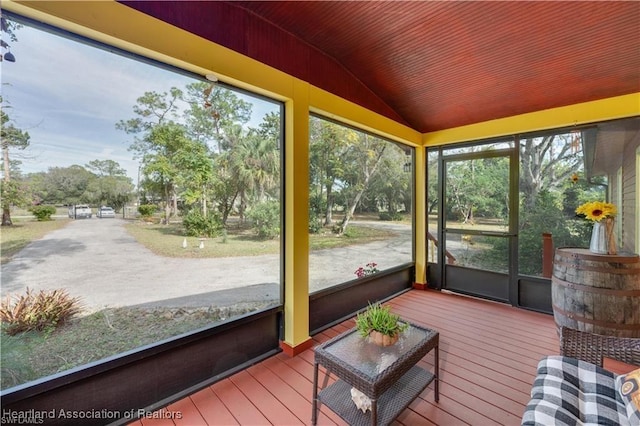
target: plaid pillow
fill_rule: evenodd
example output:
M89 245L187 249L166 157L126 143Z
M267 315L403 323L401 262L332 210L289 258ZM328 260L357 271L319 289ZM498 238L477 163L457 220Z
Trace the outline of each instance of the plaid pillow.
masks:
M625 404L629 422L633 426L640 426L640 369L637 369L624 375L620 375L616 377L616 388L619 392Z
M549 356L542 359L538 365L537 375L531 391L531 399L526 408L522 421L522 425L565 425L570 426L591 424L596 425L625 425L629 423L625 407L621 399L617 397L614 374L593 364L572 358L560 356Z

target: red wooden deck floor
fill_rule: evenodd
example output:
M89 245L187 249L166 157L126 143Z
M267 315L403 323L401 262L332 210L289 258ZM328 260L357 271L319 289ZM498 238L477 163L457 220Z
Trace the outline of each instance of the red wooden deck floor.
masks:
M405 319L426 327L437 329L440 333L440 401L436 404L433 399L433 383L395 420L395 425L518 425L527 402L537 363L543 355L558 353L559 347L553 317L490 302L438 292L412 290L387 303ZM141 419L133 424L148 426L173 425L293 425L310 424L314 350L309 350L294 358L279 354L181 400L154 414L161 419ZM354 326L352 319L314 336L315 343L321 343ZM345 425L344 421L323 406L317 423L323 425ZM433 354L429 354L419 363L430 370L433 366Z

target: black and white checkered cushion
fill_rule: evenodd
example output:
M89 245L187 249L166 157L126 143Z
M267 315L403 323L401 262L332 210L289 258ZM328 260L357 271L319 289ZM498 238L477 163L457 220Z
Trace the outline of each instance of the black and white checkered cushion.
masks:
M615 375L593 364L572 358L560 356L549 356L542 359L538 365L537 375L531 391L532 398L526 408L522 421L522 425L536 425L540 426L559 425L575 426L580 425L628 425L629 423L624 403L615 388Z

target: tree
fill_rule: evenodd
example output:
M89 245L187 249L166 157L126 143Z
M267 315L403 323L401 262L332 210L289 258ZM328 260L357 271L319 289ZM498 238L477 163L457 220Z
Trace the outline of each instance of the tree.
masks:
M47 172L39 172L35 173L29 173L24 176L23 180L28 187L34 204L41 204L43 200L48 199L48 194L46 189L45 184L47 177ZM14 176L13 172L11 176Z
M446 196L448 218L457 219L465 223L473 223L476 215L498 218L507 217L509 206L508 194L509 170L509 165L507 157L489 157L478 159L470 159L448 162L445 196Z
M169 223L172 212L177 210L177 185L181 171L177 160L182 152L190 150L191 142L186 136L184 127L175 123L156 125L145 137L142 144L136 145L142 155L143 172L148 180L154 181L162 188L165 201L165 224Z
M279 148L281 135L281 117L279 113L273 112L269 112L264 116L262 121L259 125L257 131L261 138L271 141L277 149Z
M537 138L529 138L520 142L520 191L523 197L523 209L534 209L539 192L544 188L550 190L557 188L562 182L566 182L570 176L578 170L582 160L582 156L578 149L581 142L579 134L575 133L555 134Z
M216 201L217 207L221 215L222 224L226 225L228 219L232 211L238 197L239 193L237 182L232 179L232 169L230 163L230 155L221 154L214 156L214 176L212 188L213 197Z
M345 171L345 158L352 144L356 142L358 138L357 132L349 128L315 117L311 117L310 124L310 145L309 149L310 163L310 192L312 196L324 198L325 203L316 203L319 205L324 204L325 211L315 213L324 215L324 226L331 225L333 221L332 215L335 205L335 188L344 179Z
M146 190L159 188L166 202L165 213L167 223L172 211L177 212L178 192L190 205L199 200L203 215L207 215L207 200L212 190L226 195L237 192L221 186L237 184L234 177L225 170L220 171L212 169L212 164L215 160L207 147L213 146L217 155L222 157L231 147L224 142L233 139L234 127L246 123L251 115L251 104L237 97L232 91L216 84L204 82L187 84L185 91L173 87L168 93L147 92L139 98L133 109L136 117L118 122L115 127L136 136L130 148L141 161L144 177L143 184ZM177 115L179 102L184 102L188 105L184 109L184 120L179 122ZM222 158L218 163L229 165L229 158ZM221 203L225 204L230 200L225 195Z
M541 233L552 233L554 246L583 246L588 244L588 228L584 220L576 219L575 208L591 197L600 198L594 193L602 193L602 187L596 189L585 182L574 183L570 178L573 174L578 175L582 169L583 156L581 150L581 133L556 134L535 138L529 138L520 142L520 203L519 236L520 253L526 255L520 257L520 272L527 274L538 274L542 272L541 260L538 256L526 257L527 253L541 252L542 240Z
M98 176L91 181L87 189L87 195L91 204L112 206L116 210L121 210L131 198L134 187L129 177L125 176Z
M216 83L197 82L187 85L185 94L183 98L189 105L189 109L185 113L185 123L189 135L192 139L206 143L214 143L212 150L219 154L228 147L223 146L224 136L227 129L232 129L234 125L245 125L251 117L251 104L241 99L232 91Z
M274 188L278 191L280 165L279 162L279 154L273 141L268 139L264 139L254 132L253 131L241 138L240 142L232 151L233 164L236 176L246 184L246 188L252 191L252 198L258 202L263 201L269 198L269 194Z
M437 151L427 151L427 213L432 214L439 204L438 181L439 156Z
M410 213L412 205L412 187L410 179L411 175L404 167L409 158L403 150L397 148L393 149L387 149L381 161L379 172L372 177L370 185L366 195L370 200L372 205L368 207L368 211L378 211L378 207L381 207L392 214L402 210Z
M11 42L17 42L17 37L15 33L16 30L22 27L22 25L12 21L1 15L1 10L0 13L0 27L1 31L7 34ZM0 42L2 48L9 48L10 46L3 37ZM0 61L7 60L5 61L10 61L9 57L4 55L0 55ZM16 61L14 57L12 61Z
M124 131L128 134L143 134L153 129L156 125L171 121L175 118L175 114L178 109L177 103L183 95L182 91L173 86L168 93L145 92L142 96L137 99L137 104L133 106L133 111L138 116L128 120L121 120L116 124L116 128Z
M199 167L191 173L201 187L197 190L192 188L184 194L188 197L200 196L202 211L206 218L207 198L212 195L222 216L222 220L225 225L246 182L239 181L234 161L235 156L230 153L238 145L237 141L244 137L242 126L249 121L252 105L241 99L232 91L216 83L198 82L187 85L183 99L190 105L185 112L185 125L187 134L191 140L199 142L210 149L208 161L204 156L193 157L189 160L194 167ZM246 199L242 196L242 202L246 208Z
M202 217L207 218L208 214L208 205L207 198L213 184L214 174L213 162L210 156L207 146L202 143L195 141L189 141L187 146L177 152L175 158L177 166L181 172L178 176L177 183L183 188L181 194L182 199L185 204L190 205L199 202L201 206Z
M108 205L113 207L117 210L121 209L131 199L133 188L133 184L130 178L126 174L126 170L119 165L118 161L110 160L94 160L89 162L85 167L91 171L95 176L87 188L87 195L91 194L91 202L97 205Z
M348 154L346 163L350 166L345 175L345 181L348 185L346 193L346 197L345 214L338 228L338 233L343 234L346 230L355 210L368 187L371 180L375 175L383 157L384 152L389 145L389 143L365 133L359 133L359 143L353 145Z
M121 167L119 163L113 160L99 160L98 159L91 161L84 166L89 170L100 177L106 176L108 177L121 176L126 176L126 170Z
M96 179L95 175L88 171L83 167L79 165L73 165L69 167L51 167L45 175L42 183L44 187L37 193L41 198L41 202L48 204L58 204L71 205L81 203L89 203L93 201L94 195L90 192L92 181Z
M26 132L14 126L4 108L0 112L0 143L2 148L3 158L3 164L2 209L2 226L12 226L10 210L11 205L20 205L26 203L28 197L24 190L24 187L11 180L11 169L10 150L14 149L23 150L29 146L30 140L30 135ZM0 103L4 102L0 96Z
M10 20L2 15L0 10L0 23L1 31L6 33L9 37L10 41L15 42L17 41L17 37L15 33L16 30L22 28L22 25Z
M168 127L154 132L157 127L167 124L170 126L175 125L176 112L178 111L178 102L182 99L183 93L180 89L172 87L168 93L146 92L137 99L137 103L133 107L133 111L136 117L126 120L121 120L116 124L116 128L134 136L134 140L128 149L134 153L134 158L142 160L142 170L148 180L151 172L163 192L163 196L167 203L165 207L166 224L172 212L177 212L177 199L173 182L166 181L168 169L174 166L169 163L162 164L163 150L176 148L167 140L154 141L158 137L167 136L167 131L171 132ZM148 167L148 161L154 161L153 167ZM168 157L164 156L164 161L168 160Z
M252 176L244 161L245 155L242 148L246 134L240 125L235 125L226 129L224 140L225 151L220 156L222 161L218 163L226 167L219 176L221 177L226 175L228 178L220 183L229 188L225 190L229 193L234 193L233 199L238 201L238 211L240 223L244 223L244 213L247 207L248 196L253 184ZM233 208L233 204L227 207Z

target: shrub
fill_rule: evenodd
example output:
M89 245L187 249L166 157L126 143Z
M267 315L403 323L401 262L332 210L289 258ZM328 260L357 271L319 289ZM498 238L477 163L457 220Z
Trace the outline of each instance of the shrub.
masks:
M320 195L310 195L309 204L309 232L313 234L317 234L322 230L324 221L323 217L325 213L326 209L326 200Z
M26 294L15 297L8 296L0 303L0 320L3 324L3 331L10 335L15 335L19 333L33 330L38 331L52 331L57 327L65 322L76 314L80 312L80 303L78 298L72 298L63 288L50 291L42 290L36 293L27 289Z
M253 222L253 228L256 230L258 237L265 239L272 239L276 237L280 234L280 204L276 201L270 201L256 205L249 213L248 216Z
M218 216L212 212L206 217L198 210L193 210L183 217L182 223L185 229L186 236L199 237L207 237L209 238L217 236L223 228L222 222Z
M309 217L309 225L308 229L309 233L314 234L319 234L323 227L322 222L319 218L315 216L310 214Z
M48 221L52 220L51 216L56 213L56 208L51 205L38 205L30 208L29 211L35 216L38 221Z
M143 204L138 207L138 211L140 215L144 218L148 218L152 216L155 212L157 210L157 206L152 204Z
M401 221L402 219L402 214L398 212L380 212L379 215L380 220L385 221Z

